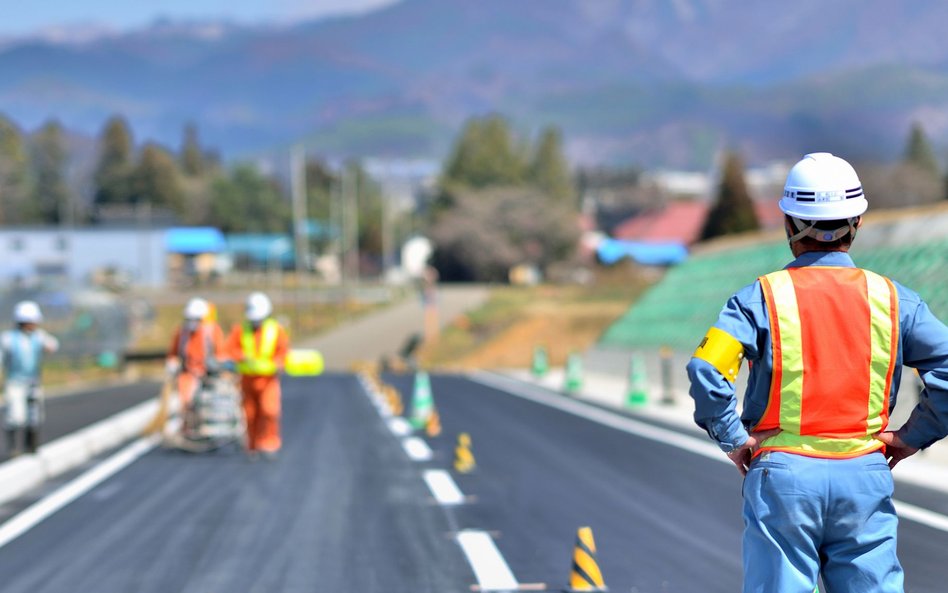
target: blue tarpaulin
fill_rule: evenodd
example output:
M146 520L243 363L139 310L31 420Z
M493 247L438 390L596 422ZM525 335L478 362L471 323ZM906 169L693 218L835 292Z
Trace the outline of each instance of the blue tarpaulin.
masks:
M270 265L278 263L282 265L292 264L295 260L295 256L292 238L288 235L278 234L249 234L231 234L226 237L227 250L232 256L245 259L263 265Z
M608 265L614 264L627 256L642 265L671 265L679 263L685 260L688 254L687 248L683 244L670 242L662 243L651 243L628 241L613 239L603 239L598 245L596 249L599 260Z
M224 251L226 245L223 234L217 228L209 227L178 227L169 229L165 237L165 247L168 252L187 255L193 255L205 253L219 253Z

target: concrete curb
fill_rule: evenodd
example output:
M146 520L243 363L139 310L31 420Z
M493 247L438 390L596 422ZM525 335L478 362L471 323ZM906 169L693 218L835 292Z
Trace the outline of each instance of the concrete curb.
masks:
M100 454L139 436L158 411L159 399L154 398L44 445L33 455L25 455L0 464L0 504L5 504L25 494L48 480L79 466Z

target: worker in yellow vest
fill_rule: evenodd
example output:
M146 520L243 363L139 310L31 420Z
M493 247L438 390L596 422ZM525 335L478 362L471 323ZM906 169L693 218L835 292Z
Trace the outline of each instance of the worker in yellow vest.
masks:
M247 451L252 460L260 453L267 459L274 459L281 446L280 422L281 410L281 394L279 374L283 367L289 347L288 334L272 316L272 303L266 295L260 292L254 292L248 296L245 309L245 322L235 325L228 339L228 348L241 379L242 402L247 426Z
M744 592L812 593L820 576L828 592L902 593L903 571L896 555L897 518L892 500L893 484L891 470L902 459L948 435L948 331L916 293L880 275L856 267L848 253L868 204L855 170L844 160L826 152L807 155L790 170L779 206L784 213L786 233L794 260L783 269L761 277L732 296L687 365L697 421L743 474L743 538ZM907 422L896 431L887 431L889 415L895 405L903 364L920 370L926 389ZM744 358L750 366L742 413L738 415L734 382Z

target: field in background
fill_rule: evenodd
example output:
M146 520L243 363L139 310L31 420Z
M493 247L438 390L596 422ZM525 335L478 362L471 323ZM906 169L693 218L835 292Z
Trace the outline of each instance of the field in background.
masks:
M457 319L445 328L437 342L423 346L418 357L422 367L452 369L530 367L535 346L542 345L547 349L551 366L563 365L570 352L583 352L597 341L605 329L626 312L629 307L657 277L629 265L620 265L613 268L598 271L593 281L587 285L544 285L531 287L499 286L492 289L490 298L484 306Z

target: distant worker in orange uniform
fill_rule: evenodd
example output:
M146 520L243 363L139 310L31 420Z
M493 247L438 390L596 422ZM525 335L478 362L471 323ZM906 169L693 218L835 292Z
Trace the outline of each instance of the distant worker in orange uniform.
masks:
M243 406L247 427L247 449L251 459L262 453L266 459L274 459L281 446L280 424L281 408L281 393L279 373L283 368L289 347L288 334L272 316L272 303L264 293L254 292L247 297L244 322L234 326L227 340L228 349L240 375Z
M186 410L201 382L208 374L217 372L222 362L227 358L223 333L212 313L212 307L204 298L191 298L184 308L184 320L175 333L169 349L166 361L166 368L169 376L177 376L177 385L182 413Z

